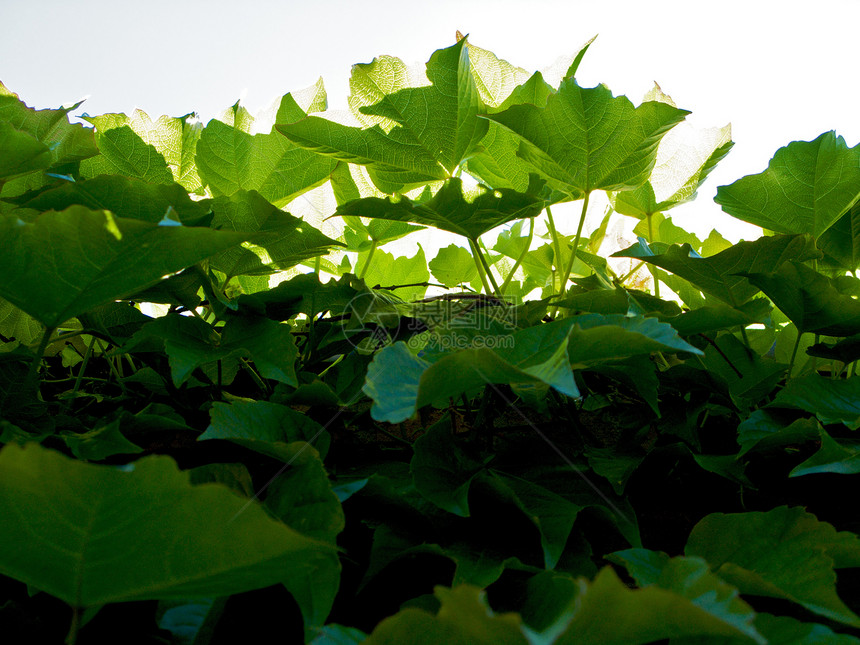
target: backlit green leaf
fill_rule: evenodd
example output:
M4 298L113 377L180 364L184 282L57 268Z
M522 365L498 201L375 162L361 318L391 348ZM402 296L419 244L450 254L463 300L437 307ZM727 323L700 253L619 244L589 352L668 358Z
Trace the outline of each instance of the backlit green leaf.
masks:
M276 206L281 207L299 195L325 182L336 166L335 161L300 148L278 133L252 135L240 129L213 119L204 129L197 145L196 163L203 182L209 186L215 196L229 196L241 190L254 190Z
M216 231L209 228L165 226L135 220L116 218L106 211L92 211L80 206L73 206L64 211L43 213L32 223L25 223L13 216L4 216L0 221L0 236L5 242L0 258L0 272L4 277L0 289L2 296L44 324L53 327L96 306L122 297L157 283L165 275L178 271L246 239L248 234Z
M362 128L346 126L317 117L309 117L296 123L276 125L277 129L295 143L309 150L344 161L366 165L372 179L379 189L389 193L401 190L404 186L450 177L487 131L487 123L477 117L481 103L470 68L468 50L463 41L453 46L435 51L425 67L431 84L420 87L408 87L407 73L402 63L393 58L377 61L353 71L361 77L353 82L353 105L363 115L377 118L371 127Z
M690 113L660 102L647 102L635 108L625 96L615 97L603 86L582 89L573 78L563 81L556 93L548 97L544 108L528 105L515 105L504 111L487 117L512 131L523 140L517 153L543 175L552 187L578 198L595 190L625 190L638 187L646 181L654 166L658 144L665 133Z
M826 378L817 374L810 374L789 381L784 388L779 391L770 406L778 408L800 409L816 415L824 423L833 423L842 422L852 429L860 428L860 376L837 380Z
M780 233L807 233L817 239L847 211L860 196L860 146L848 148L843 138L830 131L810 142L796 141L778 150L763 173L746 176L727 186L719 186L715 200L728 213L740 219Z
M323 255L339 243L327 237L311 225L277 208L256 192L240 190L229 196L218 197L212 201L211 206L214 213L211 226L220 230L262 233L254 238L253 245L249 243L231 248L210 259L210 267L223 272L229 277L240 275L266 275L292 267L307 259Z

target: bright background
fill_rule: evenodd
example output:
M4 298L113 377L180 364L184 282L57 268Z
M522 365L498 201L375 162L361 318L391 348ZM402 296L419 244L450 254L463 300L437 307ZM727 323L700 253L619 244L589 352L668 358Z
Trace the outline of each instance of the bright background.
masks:
M717 186L763 170L776 149L793 140L810 140L832 128L854 147L860 140L860 84L856 78L860 54L856 32L860 19L860 0L755 0L708 2L662 0L640 1L467 1L433 0L414 2L324 0L315 2L149 0L145 2L82 0L0 0L0 80L32 107L55 107L89 97L77 113L131 112L137 106L152 116L179 116L196 110L205 122L239 99L253 112L269 105L276 98L324 79L332 109L346 106L350 65L385 53L422 65L434 50L454 43L456 29L470 36L470 42L530 71L550 67L559 57L575 53L584 42L598 33L576 76L583 87L605 82L615 94L626 94L636 104L656 80L680 107L693 111L687 121L700 128L732 124L735 148L711 175L695 202L671 211L676 224L702 234L715 227L731 239L758 237L757 229L735 223L712 202Z

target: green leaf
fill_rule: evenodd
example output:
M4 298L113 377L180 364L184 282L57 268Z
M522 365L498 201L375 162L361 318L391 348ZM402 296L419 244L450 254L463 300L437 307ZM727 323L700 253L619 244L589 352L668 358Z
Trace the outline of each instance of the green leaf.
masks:
M110 456L124 454L137 454L144 450L127 439L120 430L120 421L116 420L108 424L84 433L63 433L61 437L74 456L81 460L94 461L100 461Z
M22 207L43 211L50 210L63 210L75 204L94 210L109 210L117 217L134 219L155 223L162 221L172 208L172 216L187 226L202 222L209 212L209 202L193 201L184 188L177 184L150 184L141 180L117 175L102 175L92 179L75 182L67 182L56 188L45 191L23 203Z
M719 375L728 385L730 394L739 405L752 405L769 395L784 376L788 366L753 352L740 340L736 336L729 334L721 334L706 348L703 362L712 375Z
M739 598L738 591L709 570L707 562L697 557L670 557L664 553L641 549L631 549L612 553L606 557L610 561L623 565L641 588L654 586L672 591L690 600L693 604L725 622L749 640L761 643L766 642L753 626L755 613L749 605Z
M428 199L411 200L402 196L397 199L368 197L345 204L337 209L337 215L350 215L423 224L461 235L473 240L496 227L513 220L537 216L543 208L543 201L538 197L505 189L493 191L485 190L470 200L463 195L461 178L452 178L445 183L436 194Z
M543 632L554 645L642 645L663 639L690 636L700 637L708 635L743 636L746 642L766 643L750 624L754 614L747 604L738 599L736 590L710 575L704 562L691 558L677 558L667 562L658 583L633 591L623 584L611 568L603 568L591 583L581 579L566 591L567 605L550 627Z
M555 323L571 329L569 339L569 356L571 364L575 367L586 367L604 362L617 360L658 351L667 352L686 352L699 355L701 351L684 341L671 326L656 319L638 316L583 314ZM534 334L533 328L524 331L523 334Z
M618 192L610 196L610 203L618 213L642 219L695 199L699 188L713 169L729 152L734 144L731 140L731 126L696 130L684 123L668 133L660 142L654 168L648 182L633 190ZM658 237L662 241L671 242Z
M364 642L368 635L359 630L351 627L346 627L335 624L328 624L321 628L317 633L318 634L310 643L310 645L359 645Z
M818 451L791 471L789 477L795 477L812 474L822 473L855 474L860 473L860 441L849 439L836 440L832 438L822 427L819 431L820 435L820 447Z
M742 274L773 270L789 260L802 261L820 256L809 236L791 236L779 235L761 238L751 242L742 241L713 256L702 258L687 244L669 247L664 253L656 254L647 245L639 244L613 254L613 257L630 257L639 259L667 270L687 280L702 291L714 296L735 308L748 301L758 292L758 288L750 283Z
M0 123L7 124L16 130L29 135L49 148L51 152L51 165L75 163L99 153L95 145L92 130L77 123L69 123L68 114L79 107L80 103L58 109L49 109L35 110L26 106L17 96L0 83ZM3 144L4 157L7 149Z
M521 141L518 136L498 123L490 120L488 132L481 141L481 146L467 162L469 172L479 178L483 183L494 188L509 188L523 192L527 190L530 180L530 174L535 172L533 166L517 155ZM542 75L538 72L514 90L501 107L506 108L512 105L529 104L541 108L545 107L547 99L555 90L543 80ZM494 113L499 110L489 110Z
M287 444L284 456L289 467L268 486L264 505L269 512L294 530L305 536L336 546L336 536L345 528L345 516L339 500L332 490L328 475L316 450L303 440ZM286 585L297 601L303 614L306 640L324 624L332 608L340 583L341 566L336 555L332 554L327 559L319 558L315 569L302 578L296 577Z
M452 433L449 419L445 418L435 424L415 442L413 448L414 452L410 467L416 489L426 498L441 509L462 517L469 517L468 493L471 482L484 468L484 464L470 455L461 447Z
M34 341L42 336L44 329L40 323L17 307L4 299L0 299L0 334L8 338L17 340L26 345L32 344Z
M288 444L301 441L312 444L323 458L326 454L331 440L325 429L306 415L285 406L263 401L240 401L228 404L215 401L210 411L211 422L204 433L199 436L198 441L217 439L227 440L284 461L289 461L292 449L288 448Z
M118 125L109 129L96 131L96 143L101 154L85 160L81 163L81 174L88 179L104 174L118 174L156 184L170 184L174 182L174 178L163 155L152 145L148 143L129 125Z
M860 333L860 301L850 296L839 292L834 286L833 280L796 261L782 263L776 271L766 272L746 272L742 274L754 285L762 290L774 303L795 325L801 333L813 332L834 336L849 336Z
M434 594L441 604L439 611L435 616L423 610L407 608L379 623L362 645L438 645L442 643L449 645L526 645L530 642L522 632L520 617L512 613L495 615L488 606L483 593L479 588L468 585L461 585L451 589L435 587Z
M363 255L356 267L358 273L363 273L363 278L366 284L374 288L379 287L389 287L403 285L419 285L394 290L397 296L407 301L423 297L427 287L420 284L429 281L430 276L423 249L419 244L417 253L411 258L404 255L397 257L384 251L376 250L365 272L364 268L369 258Z
M766 638L769 645L860 645L860 639L844 634L837 634L829 628L819 624L806 623L784 616L775 616L764 613L758 613L754 621L754 626L757 631ZM740 645L749 642L745 639L725 637L697 637L689 638L673 639L669 645Z
M0 272L4 277L0 289L0 295L49 327L53 327L96 306L122 297L155 284L165 275L178 271L246 239L248 234L216 231L209 228L165 226L115 217L104 211L92 211L80 206L73 206L63 212L45 212L32 223L25 223L13 216L4 216L0 221L0 236L5 242L0 258Z
M794 445L819 438L820 424L814 419L798 419L790 423L783 423L775 415L775 410L766 408L756 410L739 425L737 440L741 448L738 458L753 449L762 450L790 445Z
M298 353L294 337L289 326L264 318L243 316L229 319L223 330L221 336L221 346L232 351L240 350L243 355L250 357L261 376L295 387L299 386L295 370L295 365Z
M373 125L364 129L346 126L317 117L309 117L295 123L276 125L277 129L295 143L315 152L343 161L366 165L374 183L381 191L390 193L402 190L406 186L450 177L487 131L487 123L477 117L481 103L471 72L465 40L453 46L435 51L426 65L427 77L432 84L421 87L408 87L404 66L394 58L354 67L352 104L363 115L378 117Z
M854 376L848 379L834 380L815 374L810 374L802 377L791 379L783 389L779 391L769 407L799 409L816 415L825 424L842 422L852 430L860 428L860 376Z
M0 180L5 180L37 170L43 170L50 166L52 159L51 151L47 146L28 134L16 129L7 123L0 122L0 147L4 152L0 164Z
M241 190L255 190L277 207L283 206L296 197L325 182L336 167L335 161L300 148L278 133L251 135L241 129L213 119L204 129L197 145L196 163L203 182L209 186L215 196L229 196Z
M434 278L447 287L455 287L461 284L470 284L475 291L480 291L480 278L472 255L464 248L452 244L441 249L429 264L429 268Z
M194 119L195 115L189 114L179 117L160 116L155 122L142 110L136 109L130 118L124 114L106 114L86 119L96 127L96 141L102 153L100 157L93 159L82 168L85 176L93 177L99 174L124 174L128 172L127 163L134 153L125 146L151 146L159 157L152 155L152 159L162 158L167 165L173 180L190 192L201 192L202 186L194 161L197 143L204 127ZM112 130L122 128L131 130L133 137L126 132L120 137L107 134ZM128 176L144 178L139 170ZM125 144L120 146L108 145L120 141Z
M818 246L824 254L824 263L841 269L854 272L860 267L860 202L856 202L852 207L818 238Z
M179 471L172 459L156 456L144 458L125 468L91 465L70 459L32 443L23 448L10 443L0 453L0 506L5 519L0 530L2 573L55 596L73 606L83 608L114 602L227 595L291 580L306 573L321 558L333 552L332 547L304 536L269 517L258 504L244 500L221 485L190 486L187 473Z
M575 200L594 190L626 190L638 187L647 180L654 166L658 144L665 133L690 113L664 103L648 102L635 108L626 97L614 97L606 87L581 88L573 78L563 81L556 93L548 97L545 108L528 105L515 105L504 111L487 117L512 131L523 140L517 154L548 179L549 186L567 193Z
M683 336L689 336L697 334L731 329L739 326L744 327L756 323L762 322L772 311L772 306L767 298L754 298L737 307L733 307L719 303L694 309L664 320L669 323Z
M566 356L567 340L562 338L558 345L545 348L538 359L521 351L509 361L498 353L488 348L465 349L443 356L433 364L412 354L404 342L396 342L377 353L369 367L363 391L374 401L371 413L375 420L396 423L410 419L422 406L438 401L446 401L472 389L489 384L498 384L550 386L569 396L579 396Z
M533 482L498 471L493 471L493 476L498 484L508 489L516 504L540 531L545 568L550 569L555 568L561 557L577 516L582 507L572 502L567 498Z
M715 200L728 213L744 221L781 233L808 233L816 240L848 210L860 196L860 145L848 149L843 138L830 131L810 142L796 141L778 150L763 173L746 176L727 186L719 186Z
M210 259L210 267L223 272L229 277L240 275L266 275L295 266L305 260L326 254L333 247L341 244L324 235L310 224L277 208L256 192L240 190L231 195L214 199L211 204L214 215L211 226L219 230L262 233L254 238L254 242L231 248Z
M707 516L694 527L685 549L686 555L697 555L705 559L719 576L739 589L741 593L788 599L815 613L852 626L860 626L860 618L845 605L836 593L835 556L848 538L857 538L849 533L837 533L833 527L801 509L782 506L768 512L754 512L730 514L714 513Z

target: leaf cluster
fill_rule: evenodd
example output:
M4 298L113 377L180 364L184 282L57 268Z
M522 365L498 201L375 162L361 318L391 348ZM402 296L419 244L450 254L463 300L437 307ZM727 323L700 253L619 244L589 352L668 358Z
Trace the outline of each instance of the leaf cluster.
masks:
M763 172L717 188L715 200L728 214L764 228L761 238L731 244L715 231L703 241L671 221L668 210L694 199L714 166L732 150L730 127L695 132L683 122L686 115L657 85L638 105L603 86L581 87L575 77L590 42L573 55L561 80L529 73L460 38L415 71L390 56L353 66L348 116L328 113L322 81L253 116L238 103L205 125L194 116L104 115L69 118L78 107L34 110L0 84L0 613L8 642L215 644L264 640L276 629L286 642L397 644L859 643L860 639L860 521L848 500L860 474L860 303L860 151L832 132L780 148ZM611 226L636 220L626 248L609 249ZM586 229L590 203L603 194L610 206L598 225ZM445 232L461 242L433 251L427 233ZM392 252L405 237L419 244L408 254Z

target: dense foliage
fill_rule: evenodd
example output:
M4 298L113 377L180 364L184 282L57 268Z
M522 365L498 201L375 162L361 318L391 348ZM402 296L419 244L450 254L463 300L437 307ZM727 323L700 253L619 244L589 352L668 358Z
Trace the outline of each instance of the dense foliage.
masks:
M238 104L204 126L192 117L107 114L70 122L75 107L35 111L0 84L0 574L0 638L11 642L260 643L273 630L283 642L402 644L860 643L860 516L857 512L860 328L860 151L832 132L779 149L764 171L717 189L723 211L765 229L761 238L732 245L715 231L703 241L673 223L666 212L694 199L701 183L732 146L728 127L697 132L680 125L687 114L656 87L641 104L574 80L587 44L559 80L528 73L462 40L431 55L424 75L387 56L353 67L349 114L329 114L321 82L254 118ZM425 234L434 228L459 237L427 261ZM638 220L627 248L610 248L613 222ZM603 194L611 206L597 226L585 226L591 200ZM411 258L382 250L407 235L423 243Z

